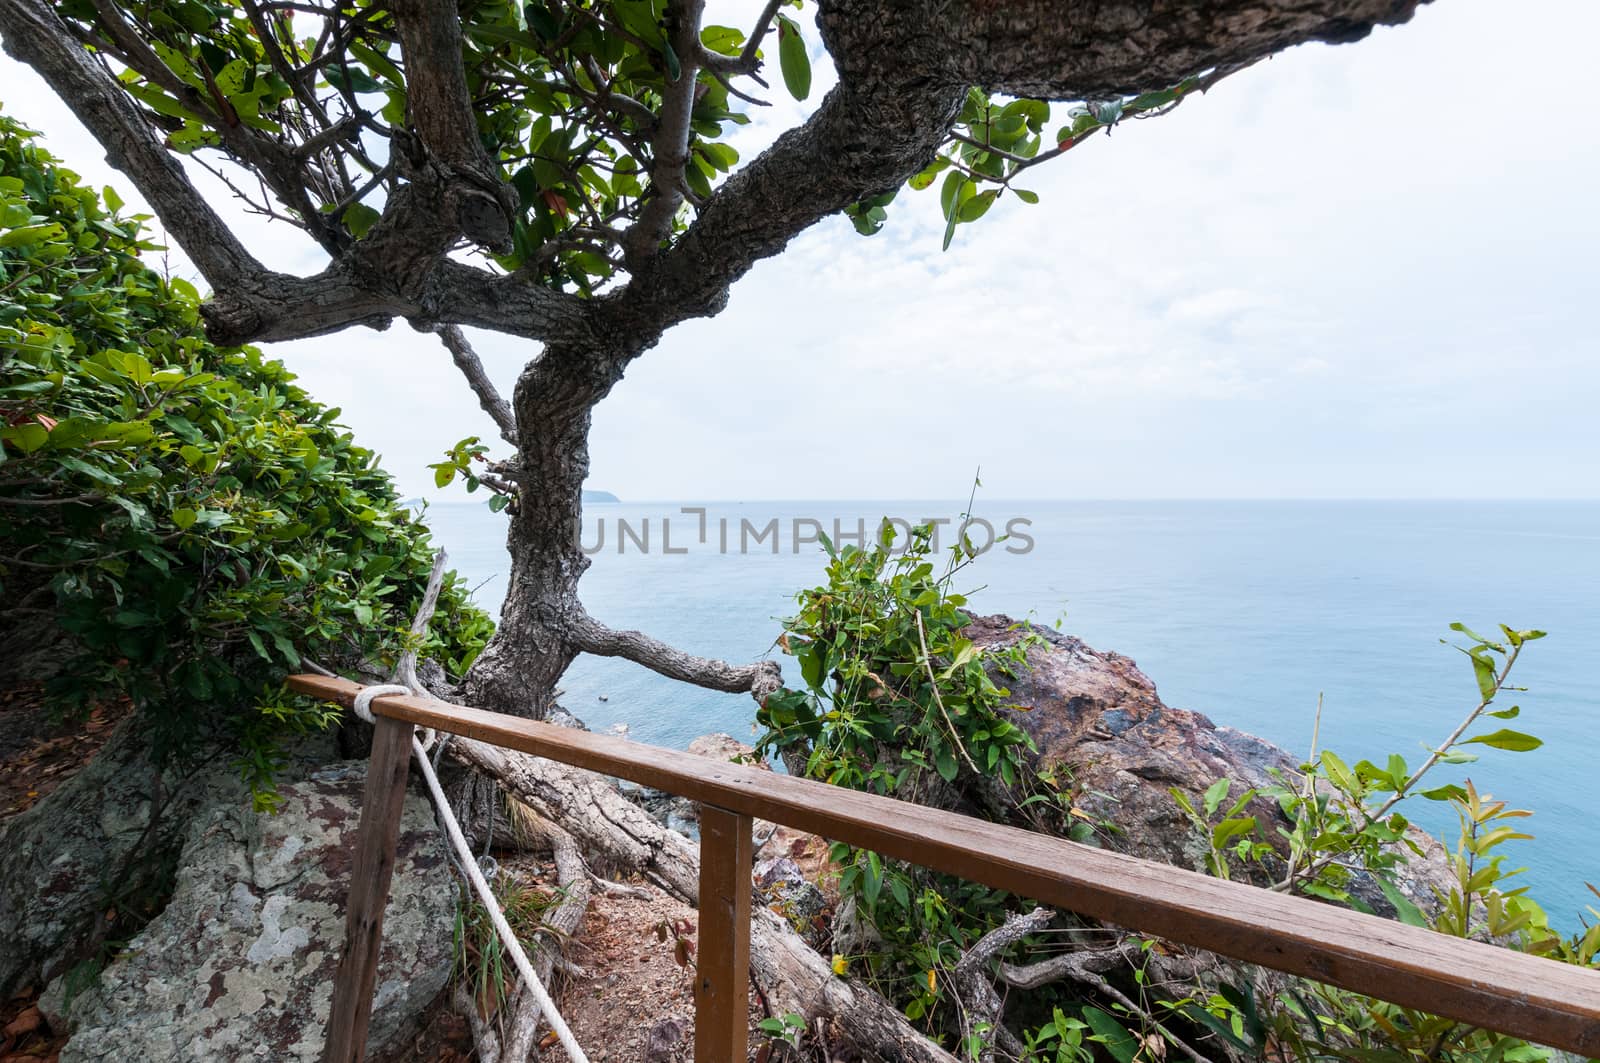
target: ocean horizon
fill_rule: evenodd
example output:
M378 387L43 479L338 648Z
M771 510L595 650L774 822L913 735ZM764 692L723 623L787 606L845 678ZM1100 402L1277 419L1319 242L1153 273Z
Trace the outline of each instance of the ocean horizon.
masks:
M956 580L976 614L1001 613L1060 629L1135 660L1168 705L1194 710L1306 756L1319 697L1324 700L1320 743L1352 761L1400 753L1415 767L1478 702L1468 661L1440 639L1454 640L1453 621L1490 635L1500 623L1550 633L1526 650L1511 679L1528 692L1502 695L1524 709L1515 726L1543 738L1545 746L1521 755L1487 748L1475 765L1438 769L1441 780L1471 777L1480 789L1536 814L1512 865L1535 864L1524 880L1558 925L1575 925L1600 874L1600 833L1584 783L1595 757L1587 746L1600 702L1591 674L1600 641L1600 500L1011 500L978 498L971 515L994 529L997 542ZM791 683L799 676L773 644L798 590L821 582L826 556L814 531L850 541L888 516L908 524L941 517L945 547L966 500L601 502L586 507L581 543L593 562L579 589L588 611L612 627L639 629L687 652L739 662L770 656L783 661ZM720 731L751 740L754 706L749 698L690 688L625 661L584 656L563 679L561 703L596 730L622 730L639 741L682 748L700 734ZM425 518L484 608L496 614L505 591L504 516L469 502L430 504ZM1446 806L1417 801L1410 813L1429 832L1454 836L1454 813ZM968 533L981 546L984 526L975 522Z

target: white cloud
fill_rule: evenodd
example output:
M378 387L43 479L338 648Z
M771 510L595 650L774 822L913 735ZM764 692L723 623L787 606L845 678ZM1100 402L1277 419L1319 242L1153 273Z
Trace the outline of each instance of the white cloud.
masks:
M936 194L902 192L882 235L863 240L838 218L815 227L739 284L723 316L684 324L641 359L595 415L592 483L633 498L954 496L979 463L992 496L1593 495L1600 436L1590 405L1600 386L1590 308L1598 303L1600 145L1587 101L1588 42L1600 34L1600 8L1584 0L1552 2L1513 17L1490 0L1452 0L1352 47L1298 49L1240 74L1161 120L1129 123L1029 175L1040 206L1004 201L942 253ZM376 450L410 493L432 493L425 465L460 435L494 433L434 341L398 325L385 334L362 332L278 346L276 352ZM127 187L33 75L8 62L0 66L6 108L46 128L50 147L97 181ZM746 160L817 105L833 78L810 25L817 83L804 105L775 89L733 140ZM248 243L272 264L307 272L316 258L292 232L245 219ZM508 390L535 346L499 337L476 337L492 375ZM746 25L751 4L714 4L711 20Z

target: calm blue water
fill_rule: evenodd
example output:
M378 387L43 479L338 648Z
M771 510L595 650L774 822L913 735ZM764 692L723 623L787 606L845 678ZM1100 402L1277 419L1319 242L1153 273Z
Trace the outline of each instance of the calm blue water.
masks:
M1001 528L1014 516L1031 519L1032 551L1009 555L1000 543L967 572L977 610L1032 617L1134 658L1171 705L1190 708L1305 754L1319 692L1324 693L1323 744L1352 760L1399 752L1415 765L1424 755L1419 744L1442 741L1478 697L1465 657L1438 642L1455 619L1487 634L1499 623L1551 632L1519 661L1523 716L1513 725L1545 738L1545 747L1522 755L1490 750L1469 771L1482 789L1536 812L1526 856L1542 869L1527 880L1558 921L1568 924L1590 895L1582 882L1600 882L1600 818L1595 817L1593 732L1600 719L1600 503L1188 502L980 502L974 512ZM707 503L707 543L698 542L698 519L675 503L591 505L583 542L592 548L606 535L581 588L589 611L611 626L638 628L690 652L742 662L768 654L796 589L820 581L821 547L791 543L794 519L839 520L845 532L889 514L913 520L959 514L962 503L788 503ZM670 682L627 662L583 658L566 678L564 703L597 730L625 723L637 740L680 747L704 732L752 733L752 701ZM485 607L496 611L504 592L503 519L477 503L432 506L428 520ZM759 530L775 517L780 521L780 553L772 554L771 538L740 552L740 520ZM629 537L618 554L617 522L651 527L648 554ZM1446 809L1413 810L1434 833L1454 825ZM687 554L662 552L662 520L670 521L670 546ZM719 521L729 521L728 553L719 551Z

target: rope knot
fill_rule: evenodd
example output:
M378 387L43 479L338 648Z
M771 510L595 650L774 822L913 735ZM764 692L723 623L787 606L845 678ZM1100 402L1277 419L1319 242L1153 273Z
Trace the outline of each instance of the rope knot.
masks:
M408 687L396 684L376 684L364 686L354 697L353 710L358 718L369 724L375 724L376 720L371 710L371 703L376 697L388 695L408 695L412 692Z

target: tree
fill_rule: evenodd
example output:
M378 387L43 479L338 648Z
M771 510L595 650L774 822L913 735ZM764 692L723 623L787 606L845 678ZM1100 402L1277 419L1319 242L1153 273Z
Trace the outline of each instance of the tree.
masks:
M1417 0L1181 0L1172 4L820 0L817 25L840 79L809 118L743 166L720 137L767 88L774 51L785 88L802 99L811 92L808 46L782 0L766 0L747 29L703 24L704 0L576 0L353 3L171 0L124 6L108 0L0 0L0 30L8 53L33 67L76 111L212 286L201 312L214 343L268 342L403 321L438 335L514 454L473 476L506 501L511 577L498 631L467 677L466 699L486 708L541 717L563 672L580 652L626 658L678 680L765 699L781 685L774 662L733 665L689 655L638 632L616 632L585 613L576 589L587 562L576 540L592 413L629 366L679 322L720 312L735 281L817 221L844 211L864 234L879 230L900 186L938 187L950 237L1008 194L1027 200L1010 178L1132 115L1161 114L1241 68L1302 41L1350 42L1411 17ZM190 182L180 157L216 170L253 207L302 230L329 258L322 272L301 278L266 269ZM538 343L508 403L489 384L461 328L490 329ZM458 446L452 463L471 473L475 446ZM1050 123L1050 101L1076 103L1064 122Z
M9 992L31 964L51 965L63 943L115 908L124 928L154 914L126 898L140 894L181 843L197 795L185 781L215 758L226 776L243 776L260 808L272 805L286 746L328 724L330 712L285 694L280 680L306 656L337 664L398 658L435 566L435 548L371 454L336 425L337 412L311 400L285 368L251 347L221 348L207 342L200 328L197 291L183 279L163 277L140 259L152 247L111 190L98 194L35 144L36 134L0 113L0 410L0 660L36 655L54 661L45 690L51 709L68 716L125 698L135 712L112 739L110 759L125 766L111 784L82 772L41 807L4 825L4 847L13 856L0 876L0 903L11 944L0 957L0 992ZM452 577L439 594L440 632L423 650L459 675L493 628ZM115 821L145 823L143 838L71 812L72 793L83 792ZM51 882L50 918L29 920L21 914L40 904L40 882ZM95 876L56 875L81 859L97 866Z
M562 673L579 652L625 657L676 679L762 698L779 684L771 664L733 666L684 654L639 633L612 631L584 612L576 587L587 562L576 541L591 413L631 364L680 321L718 313L739 277L817 220L845 210L864 232L877 231L899 186L925 187L938 177L949 227L977 218L1011 189L1009 177L1133 113L1161 113L1241 67L1302 41L1357 41L1377 25L1407 21L1416 0L1362 0L1308 5L1277 0L1121 5L821 2L817 22L840 79L810 118L745 166L719 138L761 88L774 49L788 90L809 94L809 60L797 23L769 0L749 30L703 25L703 0L440 4L413 0L349 5L252 0L226 5L182 0L122 7L107 0L0 0L0 27L8 53L33 67L79 114L214 289L201 311L215 343L282 340L401 320L439 335L515 454L481 479L510 500L511 578L498 632L468 678L473 702L504 711L542 716ZM177 155L219 170L254 207L301 229L330 259L320 274L299 278L265 269L190 182ZM493 392L460 326L487 328L540 343L508 403ZM1048 101L1085 101L1055 133L1047 131Z

